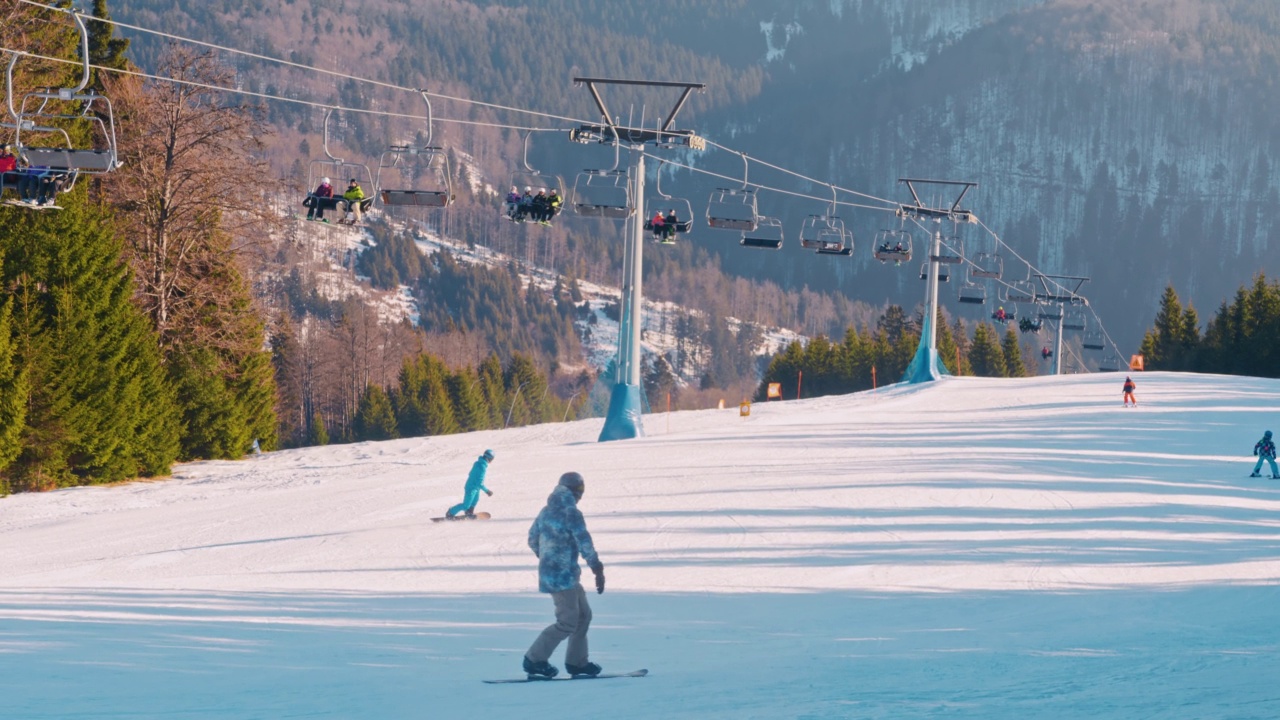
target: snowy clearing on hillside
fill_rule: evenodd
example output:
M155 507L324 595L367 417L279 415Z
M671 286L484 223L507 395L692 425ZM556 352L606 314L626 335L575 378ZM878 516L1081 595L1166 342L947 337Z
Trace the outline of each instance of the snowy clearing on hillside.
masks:
M21 495L0 500L0 653L10 661L0 685L4 718L257 718L779 718L1275 718L1280 711L1280 481L1250 477L1252 445L1266 428L1280 429L1277 380L1155 373L1137 376L1139 408L1123 409L1116 374L1002 380L963 378L837 397L754 405L749 417L715 409L648 416L646 439L596 444L601 419L478 433L276 452L241 461L188 463L166 481ZM647 678L489 687L481 679L520 676L520 656L552 616L550 600L536 591L536 566L525 533L558 475L568 469L588 478L582 509L608 572L608 591L592 602L591 657L611 672L649 668ZM426 520L458 500L469 464L487 446L497 453L479 509L493 513L490 521L433 524Z

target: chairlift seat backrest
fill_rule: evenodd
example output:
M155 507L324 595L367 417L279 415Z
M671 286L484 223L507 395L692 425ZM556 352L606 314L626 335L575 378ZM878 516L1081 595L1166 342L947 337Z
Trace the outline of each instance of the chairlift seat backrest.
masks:
M447 207L453 198L446 191L393 190L387 190L380 190L381 200L385 206L402 207L419 207L442 208Z
M767 217L759 217L757 227L750 231L744 231L739 244L747 248L779 250L784 241L784 233L780 221L775 218Z
M757 209L755 194L753 190L719 189L711 194L706 214L708 226L713 228L748 232L755 231L760 221Z
M118 165L114 151L108 150L95 150L39 147L23 147L22 154L31 166L44 166L52 169L70 172L77 171L89 173L104 173L115 169Z

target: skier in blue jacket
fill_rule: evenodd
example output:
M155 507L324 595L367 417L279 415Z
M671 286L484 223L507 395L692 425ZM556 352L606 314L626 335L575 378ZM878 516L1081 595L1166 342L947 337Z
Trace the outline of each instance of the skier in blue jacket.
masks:
M1276 455L1276 446L1272 438L1272 431L1267 430L1261 440L1255 444L1254 455L1259 457L1250 477L1260 477L1260 470L1265 459L1270 465L1272 479L1280 479L1280 471L1277 470Z
M592 616L585 592L580 582L579 555L585 560L594 573L597 592L603 594L605 582L603 566L595 550L583 516L577 505L584 492L584 479L578 472L568 472L563 475L529 530L528 544L539 560L539 591L553 596L556 622L543 630L523 657L523 668L530 676L555 677L559 670L548 662L550 656L562 641L568 639L564 668L573 676L597 676L601 670L600 666L588 660L587 633Z
M476 460L471 469L466 482L464 492L464 501L450 508L446 513L446 517L452 518L459 512L463 512L468 517L474 517L474 510L478 502L481 490L489 496L494 495L484 484L489 463L495 458L492 450L486 449L482 455Z

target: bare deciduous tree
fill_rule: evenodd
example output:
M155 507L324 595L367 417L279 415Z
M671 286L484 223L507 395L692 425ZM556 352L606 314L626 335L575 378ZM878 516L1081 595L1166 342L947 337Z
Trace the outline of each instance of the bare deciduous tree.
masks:
M231 101L229 93L209 88L231 87L233 73L211 55L174 46L165 54L159 74L169 79L131 90L123 81L115 83L130 121L121 128L123 168L114 175L110 190L124 222L142 303L168 347L183 337L219 345L218 330L226 325L210 318L220 312L220 301L227 285L224 269L233 267L235 253L243 243L266 235L275 218L261 199L267 165L257 157L267 128L259 108Z

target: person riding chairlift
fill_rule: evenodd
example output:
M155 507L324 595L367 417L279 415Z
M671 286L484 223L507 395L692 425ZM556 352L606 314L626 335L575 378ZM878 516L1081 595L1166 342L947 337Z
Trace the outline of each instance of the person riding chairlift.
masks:
M308 209L307 220L317 220L327 223L323 216L325 209L336 209L336 203L333 199L334 192L329 177L323 177L320 183L311 194L307 203Z

